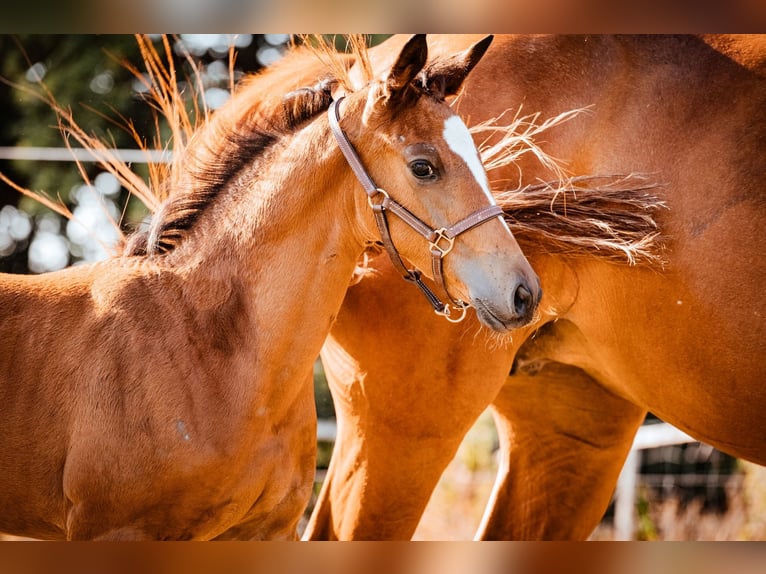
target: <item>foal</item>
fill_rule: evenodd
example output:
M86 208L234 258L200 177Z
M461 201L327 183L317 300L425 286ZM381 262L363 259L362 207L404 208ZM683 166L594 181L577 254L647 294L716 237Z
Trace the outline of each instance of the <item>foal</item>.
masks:
M147 232L132 239L127 256L39 276L0 275L0 508L0 531L39 539L208 539L220 537L291 539L311 491L316 431L310 370L342 301L357 260L366 245L380 238L367 200L337 145L324 111L332 106L331 83L285 95L284 105L266 112L236 113L245 88L190 142L184 173ZM418 35L406 43L381 82L373 82L343 99L339 123L378 187L437 227L444 227L490 205L484 172L477 169L476 150L464 147L467 131L443 100L455 92L489 45L490 37L437 66L426 67L426 40ZM445 286L453 297L483 306L488 324L500 331L527 321L536 301L520 316L517 294L522 286L535 299L538 282L501 217L492 217L459 237L443 263ZM421 237L393 218L389 228L398 252L418 266L427 269L432 256Z

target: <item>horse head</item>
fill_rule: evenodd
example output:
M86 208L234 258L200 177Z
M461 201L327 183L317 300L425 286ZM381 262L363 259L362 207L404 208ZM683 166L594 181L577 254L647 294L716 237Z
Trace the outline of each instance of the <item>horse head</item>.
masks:
M368 242L381 240L396 266L406 278L420 285L438 313L450 317L451 311L473 305L481 322L495 331L504 332L528 323L531 319L541 296L538 278L523 255L490 191L487 176L467 127L446 102L447 97L457 94L465 78L479 61L493 40L491 35L457 55L429 63L425 36L418 35L409 40L382 79L370 83L368 89L349 95L343 103L343 113L336 104L330 111L336 138L366 191L371 211L365 202L359 202L364 239ZM438 284L449 301L445 306L421 280L419 269ZM403 261L410 261L414 268L408 268Z

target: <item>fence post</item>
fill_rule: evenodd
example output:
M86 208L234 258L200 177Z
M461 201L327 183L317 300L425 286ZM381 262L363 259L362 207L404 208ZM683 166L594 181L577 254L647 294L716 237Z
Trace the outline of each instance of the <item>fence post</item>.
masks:
M634 539L635 531L635 505L637 481L640 459L638 450L634 447L630 450L618 480L615 495L614 518L614 540L630 541Z
M667 423L643 425L639 428L619 478L614 497L614 540L633 540L636 533L635 521L636 517L636 491L640 466L640 450L687 443L696 442L691 436Z

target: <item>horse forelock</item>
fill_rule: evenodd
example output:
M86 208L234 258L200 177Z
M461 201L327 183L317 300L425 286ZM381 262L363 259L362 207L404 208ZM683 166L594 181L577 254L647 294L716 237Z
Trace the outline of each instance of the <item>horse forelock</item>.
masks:
M290 90L287 77L278 74L286 66L275 66L278 78L272 82L270 69L245 81L224 108L213 114L210 120L196 130L178 159L174 161L167 184L173 186L169 197L155 213L148 228L137 232L126 242L125 255L163 254L171 251L183 240L200 217L244 167L255 162L279 139L294 132L304 124L329 108L335 80L327 75L326 67L318 67L302 53L300 57L287 60L287 65L313 65L315 86ZM280 97L273 96L275 90L288 92Z

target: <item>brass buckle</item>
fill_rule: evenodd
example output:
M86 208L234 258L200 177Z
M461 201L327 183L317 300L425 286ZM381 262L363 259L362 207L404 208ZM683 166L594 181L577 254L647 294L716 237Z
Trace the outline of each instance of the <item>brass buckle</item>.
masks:
M454 244L455 238L447 235L447 229L443 227L433 232L437 235L434 240L430 241L429 245L432 253L436 256L438 253L438 257L443 258L452 250ZM446 247L442 247L439 243L443 241L446 242Z
M458 323L465 319L467 313L467 309L471 306L458 299L453 306L445 305L442 311L435 310L436 314L443 317L451 323ZM460 315L456 317L452 318L452 310L460 311Z

